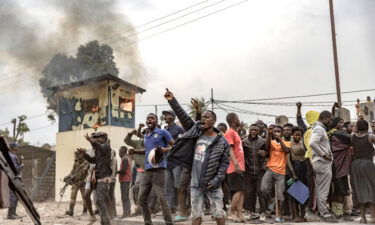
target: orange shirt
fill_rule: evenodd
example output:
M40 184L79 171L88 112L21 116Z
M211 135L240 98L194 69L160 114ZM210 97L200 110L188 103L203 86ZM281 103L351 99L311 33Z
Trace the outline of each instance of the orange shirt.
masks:
M244 153L241 139L238 133L234 129L230 128L231 129L228 129L224 136L228 143L233 147L233 151L236 159L239 166L242 171L245 171L245 166ZM229 174L235 172L235 166L233 161L231 159L226 173Z
M274 172L280 174L285 175L286 173L287 153L285 153L282 149L281 144L276 142L277 141L273 140L271 142L271 150L270 148L269 158L267 163L267 167ZM283 141L283 142L286 146L290 148L291 144L287 141Z

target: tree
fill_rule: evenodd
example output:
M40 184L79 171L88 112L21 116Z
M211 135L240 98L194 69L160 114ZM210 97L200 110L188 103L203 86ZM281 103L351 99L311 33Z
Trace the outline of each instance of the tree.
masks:
M57 112L58 101L57 97L53 96L53 91L49 89L54 86L61 85L94 77L103 75L109 73L114 76L118 76L119 72L114 61L113 50L110 46L104 44L100 45L98 41L91 41L84 45L79 46L77 53L75 57L70 56L60 53L55 54L49 63L42 71L42 76L39 81L39 84L44 97L46 98L49 106L53 111Z
M20 136L22 137L20 138L23 142L23 138L25 133L30 131L30 130L27 124L24 122L27 118L27 116L25 115L20 115L22 116L18 116L18 120L19 120L16 131L17 131L16 136L13 138L16 140L18 140L18 137Z
M196 98L196 99L198 102L199 107L201 110L201 112L203 112L207 110L207 104L206 104L204 99L202 96L200 99ZM192 118L196 119L196 110L194 106L192 105L194 104L189 104L189 110L190 110L189 114Z
M8 128L3 129L5 130L0 130L0 135L5 137L9 142L16 142L22 145L26 145L30 144L28 142L24 142L24 134L30 131L30 130L28 126L25 122L25 121L27 118L27 116L23 115L19 116L18 117L18 124L17 122L17 118L12 119L11 122L12 124L13 122L13 136L10 136L10 132L9 132Z

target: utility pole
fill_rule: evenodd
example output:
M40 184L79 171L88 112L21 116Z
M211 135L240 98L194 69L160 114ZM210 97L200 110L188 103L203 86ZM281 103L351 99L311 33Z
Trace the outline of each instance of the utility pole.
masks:
M158 115L158 107L159 106L155 105L155 115Z
M213 88L211 88L211 110L214 111L214 103L213 92Z
M337 97L337 101L341 108L341 92L339 74L338 61L337 52L336 37L335 24L334 15L333 0L329 0L330 14L331 29L332 39L333 48L334 64L335 73L336 87Z

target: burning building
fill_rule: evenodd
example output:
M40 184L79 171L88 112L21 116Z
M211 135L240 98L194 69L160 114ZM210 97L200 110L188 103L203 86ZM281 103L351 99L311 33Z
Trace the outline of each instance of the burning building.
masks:
M74 153L79 146L87 149L91 147L84 137L85 133L91 133L97 131L106 132L111 141L111 148L117 152L123 144L124 136L135 127L135 94L146 92L145 90L137 86L127 82L117 77L108 74L63 85L56 86L51 88L60 103L58 104L59 130L56 140L56 179L55 190L57 194L64 185L63 178L69 174L74 162ZM70 192L70 189L65 193L64 200L69 200ZM116 196L119 196L119 190L116 190ZM56 199L60 197L56 194Z

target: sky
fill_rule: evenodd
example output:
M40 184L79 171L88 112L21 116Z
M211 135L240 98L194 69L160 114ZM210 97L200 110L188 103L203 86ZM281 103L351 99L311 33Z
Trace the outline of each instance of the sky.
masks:
M236 0L183 1L179 0L138 0L136 1L116 1L118 13L124 13L135 27L195 4L202 3L191 9L143 27L137 28L139 42L137 44L139 54L145 73L145 79L133 78L123 66L120 59L116 62L120 67L120 78L133 81L148 91L136 98L136 124L144 121L147 114L155 111L155 107L146 105L158 105L158 113L168 109L163 95L166 87L172 91L180 103L188 103L192 97L203 97L209 101L212 87L215 100L243 100L327 93L335 92L335 82L328 0L250 0L174 29L171 28L240 2ZM375 53L375 0L359 0L354 3L350 0L334 0L339 66L342 92L375 88L374 63ZM12 64L3 49L0 49L0 105L0 129L10 128L9 121L17 115L35 116L45 113L46 102L40 92L37 81L33 76L7 79L9 71L20 70L25 73L30 73L31 68L17 67ZM57 124L51 125L44 115L26 120L31 130L24 138L33 145L54 144L56 140ZM55 21L60 14L54 11L45 12L42 4L33 4L33 1L23 1L32 20L45 25L47 29L54 29L47 21ZM277 106L229 104L231 106L264 114L295 116L296 106ZM306 102L325 101L333 103L336 99L335 94L321 97L274 100L270 102ZM240 120L250 124L260 118L267 123L273 123L276 118L272 117L239 113ZM343 101L353 101L358 98L364 99L369 95L374 99L375 91L342 95ZM307 106L302 109L303 113L312 109L319 111L330 108L330 106ZM225 116L227 112L215 106L219 122L225 121ZM146 29L188 13L192 13L172 22L144 31ZM346 107L351 110L354 119L354 103L349 103ZM125 31L119 23L118 32ZM121 42L114 44L115 48L121 46ZM173 29L160 34L154 35L168 29ZM203 7L208 7L203 10L193 12ZM296 123L292 117L289 122ZM217 2L221 2L213 6L208 6ZM58 49L63 52L68 49Z

